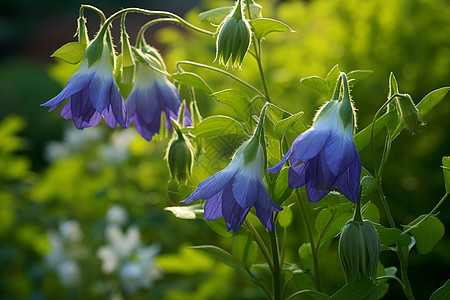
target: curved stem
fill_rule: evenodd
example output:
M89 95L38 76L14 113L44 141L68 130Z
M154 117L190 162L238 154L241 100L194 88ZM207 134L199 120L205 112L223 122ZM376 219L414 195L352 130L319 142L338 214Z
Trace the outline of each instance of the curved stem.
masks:
M140 47L144 40L144 34L146 30L150 27L159 23L168 22L179 23L178 20L177 20L173 18L159 18L150 21L146 23L139 29L136 40L135 47Z
M397 282L398 282L401 287L403 290L404 291L405 291L405 287L403 283L400 279L395 276L379 276L381 277L377 277L377 282L378 280L389 279L393 279Z
M254 227L252 223L247 219L244 220L246 221L244 221L247 227L248 227L252 234L255 239L256 242L260 248L272 272L273 272L274 268L274 263L273 265L272 259L267 248L262 239L257 231Z
M315 276L317 288L318 291L321 291L322 287L321 286L321 280L318 261L318 250L314 241L314 237L313 235L311 226L307 212L298 189L295 189L297 198L301 212L305 225L310 243L312 252L315 271Z
M426 216L417 223L414 225L410 227L401 234L405 234L409 232L413 229L419 226L419 225L433 214L435 213L437 209L441 206L448 196L450 194L446 193L436 205Z
M95 7L96 6L82 4L80 8L80 15L84 15L83 14L84 9L89 9L95 12L100 16L101 20L101 26L106 21L106 17L104 13L99 9Z
M229 77L254 91L259 95L267 99L263 93L253 86L236 76L224 70L211 66L195 62L187 61L178 61L177 64L177 69L179 65L184 64L191 65L207 69L223 74Z
M247 270L247 272L254 282L263 290L266 295L268 300L273 300L273 298L270 292L267 287L263 284L263 282L253 275L254 274L249 271L251 270Z

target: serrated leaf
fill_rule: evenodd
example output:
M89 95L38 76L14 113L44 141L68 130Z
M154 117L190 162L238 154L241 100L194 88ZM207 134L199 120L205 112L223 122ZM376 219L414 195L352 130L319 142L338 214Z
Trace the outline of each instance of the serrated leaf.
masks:
M178 82L183 85L190 86L207 91L208 93L212 93L213 91L212 90L206 82L198 75L194 73L188 72L184 72L180 73L172 74L172 78Z
M446 300L450 299L450 279L448 280L447 280L445 284L434 292L431 296L429 300Z
M272 32L282 32L291 31L292 33L292 29L286 24L280 21L272 19L266 18L257 18L259 19L254 19L250 21L250 24L252 28L252 30L255 35L255 37L259 40L263 38Z
M443 166L442 165L444 178L446 193L449 194L450 194L450 156L445 156L442 158L442 162Z
M213 138L222 135L246 135L243 126L239 122L232 118L227 116L220 115L216 115L204 119L199 123L195 127L190 133L199 138Z
M203 12L199 14L199 22L208 21L213 24L217 25L221 23L224 19L226 17L229 15L233 8L233 6L229 6L225 7L222 7L213 9Z
M276 134L280 142L286 133L303 114L303 112L301 111L297 113L276 123L274 130L275 136Z
M220 260L227 265L231 267L239 270L243 272L244 273L246 273L244 265L241 263L228 252L216 246L210 245L204 245L200 246L194 246L189 248L203 251Z
M327 81L324 79L320 77L316 76L312 76L304 78L303 78L299 81L303 84L309 87L317 90L322 93L327 93Z
M220 102L231 107L241 119L243 121L249 124L251 119L252 109L250 101L248 96L244 92L237 90L228 89L214 93L210 95L213 96Z
M62 60L68 63L72 64L76 64L80 62L83 58L86 48L86 44L79 42L71 42L64 45L54 52L51 56Z
M425 218L426 215L421 215L409 224L405 226L405 229L420 223L419 225L411 230L411 234L412 234L416 241L416 245L417 251L421 254L426 254L431 252L433 248L443 237L445 232L445 228L442 222L435 216L431 216L422 221L421 220Z
M362 80L366 78L368 76L374 73L372 70L356 70L349 72L347 75L348 82L350 86L354 86Z
M196 205L184 206L176 206L168 207L164 208L165 211L169 211L173 213L177 218L184 219L194 219L203 218L203 210L201 206L201 204L194 204Z
M378 296L378 291L376 286L371 280L367 279L357 279L359 280L352 281L348 283L342 288L330 297L329 300L376 300Z

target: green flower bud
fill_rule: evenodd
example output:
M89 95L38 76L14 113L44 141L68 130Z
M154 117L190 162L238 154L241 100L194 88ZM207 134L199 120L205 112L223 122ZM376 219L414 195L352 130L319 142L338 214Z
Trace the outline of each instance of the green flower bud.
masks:
M171 175L171 178L179 182L186 182L191 176L194 158L194 149L189 141L181 132L177 130L177 137L174 137L169 143L167 150L166 158Z
M244 17L242 1L238 1L232 12L218 27L218 35L216 43L216 60L218 59L220 63L227 67L230 65L233 67L240 67L250 46L251 36L251 29L249 23Z
M358 279L369 279L375 282L376 280L376 274L379 255L380 250L378 234L370 221L350 220L343 229L339 242L339 254L341 263L344 270L346 281L349 282Z
M426 125L426 123L423 119L413 101L410 95L405 94L397 96L397 101L401 115L401 117L405 120L407 129L414 134L419 131L420 127Z

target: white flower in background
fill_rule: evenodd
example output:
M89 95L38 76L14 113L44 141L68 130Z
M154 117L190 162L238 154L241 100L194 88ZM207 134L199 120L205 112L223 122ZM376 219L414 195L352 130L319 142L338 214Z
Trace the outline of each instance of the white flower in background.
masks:
M132 131L126 130L122 130L118 131L114 131L110 138L110 142L102 147L100 155L102 159L111 163L120 163L125 161L129 158L130 154L128 149L131 142L136 137L136 133Z
M150 288L155 280L161 277L162 273L160 269L154 264L154 259L160 250L160 246L155 244L148 246L142 246L140 238L140 230L136 225L129 226L125 233L118 224L124 224L128 217L127 213L121 206L117 205L110 208L106 214L106 218L109 223L105 229L105 238L108 244L98 248L97 255L102 261L102 271L106 274L116 273L119 277L124 291L129 294L137 292L140 288Z
M61 283L63 285L67 287L72 287L77 285L81 276L80 268L76 260L81 255L83 250L80 244L82 237L82 233L79 222L71 220L59 224L59 231L51 230L48 232L48 236L51 247L51 251L45 258L45 262L50 269L56 272Z
M128 214L126 210L120 205L114 205L107 211L106 216L107 221L110 223L116 224L123 225L128 221Z

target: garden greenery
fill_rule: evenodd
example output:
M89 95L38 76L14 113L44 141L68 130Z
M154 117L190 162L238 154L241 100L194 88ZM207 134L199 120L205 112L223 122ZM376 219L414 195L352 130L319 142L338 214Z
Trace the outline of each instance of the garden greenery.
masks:
M217 234L232 240L231 250L209 244L190 247L201 253L206 253L249 277L248 284L256 284L267 299L378 299L389 293L389 284L399 284L407 299L414 299L414 290L420 288L411 285L408 275L409 252L428 254L443 236L444 226L436 214L450 192L450 157L442 157L446 191L431 211L421 215L408 224L400 226L395 220L383 191L383 174L393 142L403 130L419 136L427 114L445 97L450 87L445 87L429 92L417 105L408 92L400 89L394 74L390 73L388 98L374 115L372 123L364 128L357 129L358 99L351 99L351 89L372 72L366 70L342 71L336 64L324 78L313 76L301 79L302 84L315 89L327 98L327 102L318 108L312 124L305 126L301 121L303 103L294 104L299 110L291 115L270 93L272 84L266 77L262 58L264 51L263 42L270 43L270 37L275 34L290 35L293 30L283 21L263 17L263 8L252 0L238 0L233 6L216 8L200 14L200 20L215 25L215 32L197 26L174 13L136 8L124 8L107 17L97 7L81 5L77 33L78 41L63 45L52 56L71 64L79 66L60 93L43 104L51 111L62 105L61 117L72 120L76 128L81 130L96 126L104 120L107 126L123 134L135 130L147 142L164 141L166 150L165 159L180 202L165 208L189 225L193 219L203 219ZM111 221L104 231L109 245L99 248L98 255L107 274L117 271L125 293L132 294L142 288L148 288L163 274L152 264L160 246L141 247L139 229L130 226L125 235L119 225ZM175 73L169 71L160 52L146 41L145 34L161 23L176 23L195 34L212 36L211 43L215 45L216 57L209 57L210 64L184 60L177 61ZM48 258L64 284L73 286L79 270L72 257L58 254L63 247L80 248L80 237L64 233L64 225L77 233L76 223L63 223L59 233L51 232L53 249ZM325 270L329 271L321 256L325 250L332 248L337 238L340 246L333 249L339 256L345 283L340 289L331 291L323 277ZM198 98L199 90L229 107L232 114L202 116L202 106ZM139 29L134 47L130 43L125 21L133 12L155 17ZM216 90L207 77L186 69L206 69L236 83L222 90ZM220 141L235 148L231 159L221 162L222 170L207 165L216 157ZM253 72L260 77L261 90L240 77L238 70L248 68L247 60L255 60ZM96 12L102 21L94 38L89 38L85 15L87 9ZM383 264L379 253L384 251L391 251L397 255L400 270ZM120 55L110 33L113 21L121 17ZM443 299L450 291L448 281L441 289L429 292L432 300ZM305 234L297 235L288 230L294 219L302 219ZM374 146L376 135L386 135L380 162ZM298 247L299 263L286 255L286 245ZM362 161L358 152L365 148L371 148L371 161ZM200 179L191 177L197 167L207 170ZM115 206L118 216L111 217L114 221L127 213ZM311 202L318 203L319 213L308 208ZM80 179L79 189L89 188L90 184ZM386 217L387 223L380 222L380 213ZM189 91L183 100L181 90ZM375 196L380 207L372 203ZM161 159L165 148L160 146Z

